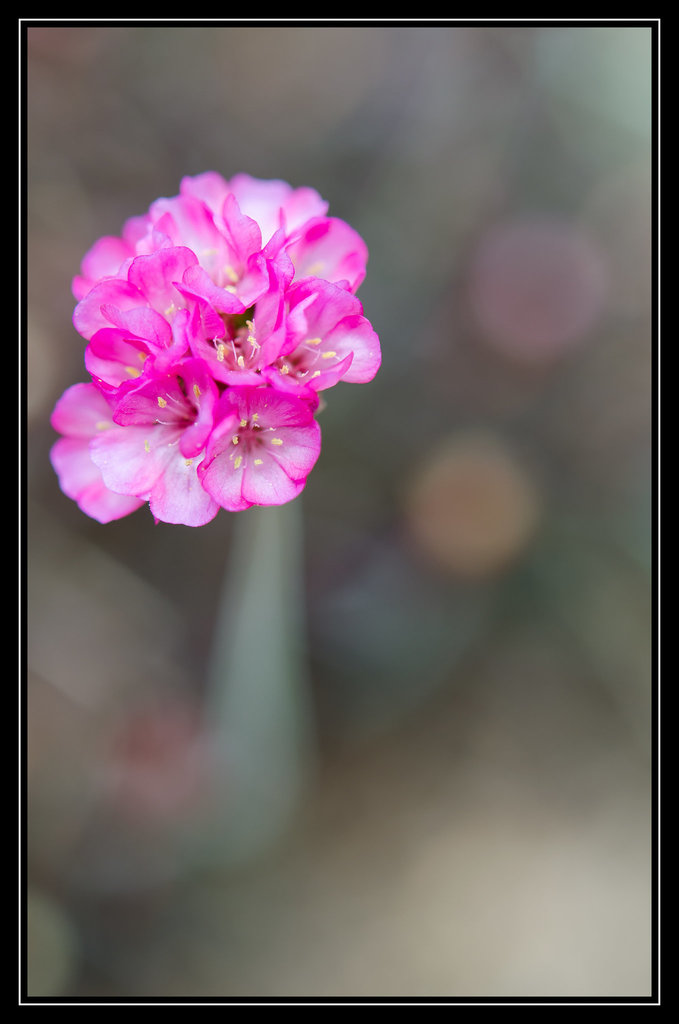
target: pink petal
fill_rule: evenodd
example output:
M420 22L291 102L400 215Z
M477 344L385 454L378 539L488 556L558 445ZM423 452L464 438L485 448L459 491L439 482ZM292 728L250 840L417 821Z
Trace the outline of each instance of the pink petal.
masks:
M102 306L102 312L112 324L122 332L128 339L143 342L147 351L155 349L162 351L170 346L172 342L172 331L169 322L155 310L145 307L139 307L127 310L121 310L112 305L106 304Z
M146 353L140 344L134 344L125 339L125 334L115 327L103 329L95 333L85 350L85 366L92 376L110 387L116 388L142 375Z
M321 431L318 422L312 419L308 425L294 427L276 426L275 431L276 439L283 441L282 445L268 449L270 455L279 465L290 479L299 481L307 477L319 457L321 446Z
M111 407L97 387L91 383L77 383L66 390L56 404L50 420L53 429L59 433L70 437L91 438L100 430L112 425Z
M175 375L162 375L149 378L132 391L124 395L117 401L113 414L114 422L122 426L133 425L155 427L159 422L174 429L182 429L187 421L191 418L192 410Z
M91 248L85 256L81 264L81 274L74 279L73 291L76 298L81 300L100 278L116 276L125 261L136 255L134 249L128 242L121 238L113 236L106 236L99 239Z
M238 455L232 442L232 438L237 420L230 416L225 418L213 432L209 440L206 456L198 467L198 475L205 490L217 501L220 506L230 511L239 511L249 507L249 502L242 496L242 483L243 475L242 462L236 461Z
M91 458L101 471L105 485L117 493L146 497L174 457L181 430L163 425L129 425L125 426L115 426L93 439L90 445Z
M307 187L302 187L293 190L284 204L283 209L286 229L289 236L293 236L308 221L326 215L329 205L315 189Z
M181 281L186 270L198 264L196 254L186 247L178 246L171 248L163 249L149 255L137 257L130 266L128 273L128 281L142 293L149 304L166 318L170 318L177 304L182 304L174 283Z
M102 523L106 523L130 514L143 504L143 499L112 493L104 484L101 473L90 457L88 440L78 437L64 437L57 441L51 449L50 458L63 493L76 502L84 513Z
M208 171L195 176L189 176L182 178L180 185L180 194L195 197L205 203L213 213L221 214L224 201L227 195L231 190L227 181L218 172Z
M324 218L313 220L302 230L297 239L290 244L287 251L296 268L295 276L297 280L310 276L338 283L346 280L350 291L355 292L365 277L368 252L364 241L348 224L336 218Z
M73 324L78 333L88 340L100 329L111 326L111 320L102 311L103 307L120 310L127 310L137 307L143 307L148 304L141 292L127 281L115 279L107 279L96 284L76 306L73 315Z
M225 397L231 400L239 410L239 416L249 418L257 414L260 425L265 429L287 426L307 426L313 419L314 408L298 398L280 394L269 387L239 389L237 394L232 391L227 393Z
M183 381L188 400L194 409L194 419L190 426L185 428L180 442L181 453L186 457L191 458L198 455L203 449L214 424L214 411L218 396L218 392L207 363L199 359L185 359L177 369Z
M151 206L151 214L169 235L176 246L185 246L195 253L199 263L217 283L222 284L226 282L224 270L225 266L232 263L237 257L224 234L220 231L208 206L198 198L187 195L181 195L170 199L159 199Z
M345 318L325 336L325 344L328 349L336 351L340 357L349 352L354 356L342 376L342 380L348 382L362 383L372 381L381 365L381 351L378 337L367 319L362 316L351 316Z
M189 267L177 289L186 298L197 298L210 305L214 310L228 314L238 314L243 312L248 308L235 291L216 285L207 272L201 266Z
M245 174L238 174L231 179L230 188L242 212L258 223L262 238L266 243L281 225L280 211L292 190L290 185L280 180L267 180L257 179Z
M219 510L220 506L203 487L198 477L196 461L176 453L166 466L164 472L157 480L150 494L149 501L150 509L156 519L168 523L185 525L195 527L204 525L212 520Z
M253 459L248 460L244 469L242 485L242 498L250 504L268 506L284 504L293 499L304 489L306 478L292 480L281 465L267 452L263 452L260 457L262 465L256 465Z
M250 256L262 250L262 235L261 230L257 222L243 213L234 195L230 194L225 199L222 212L224 231L233 249L234 253L241 264L245 264Z
M253 218L260 225L263 241L268 241L277 229L284 223L287 236L291 235L303 224L312 218L325 215L328 205L315 189L305 187L294 189L287 183L281 180L267 180L257 179L245 174L238 174L231 179L230 185L243 213Z

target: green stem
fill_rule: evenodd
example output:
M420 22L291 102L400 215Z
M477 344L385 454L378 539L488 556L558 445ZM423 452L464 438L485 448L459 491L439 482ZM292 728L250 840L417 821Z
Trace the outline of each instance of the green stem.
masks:
M269 847L288 830L313 776L313 725L305 641L302 508L300 498L286 505L268 508L254 507L235 516L231 555L216 623L207 699L207 729L212 730L223 797L224 820L214 851L221 862L246 860Z

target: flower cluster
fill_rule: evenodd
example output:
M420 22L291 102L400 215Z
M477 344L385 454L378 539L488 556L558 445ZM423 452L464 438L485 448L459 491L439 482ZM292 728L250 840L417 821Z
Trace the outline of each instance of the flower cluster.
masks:
M363 239L344 221L327 215L327 204L315 190L240 174L228 181L214 171L182 179L178 196L156 200L145 215L127 220L119 237L103 237L89 250L73 283L75 328L86 341L85 364L91 381L70 386L57 403L50 422L61 437L52 448L51 459L62 489L86 513L103 523L123 517L147 502L156 521L197 526L213 520L220 507L232 511L287 502L299 494L320 453L319 393L340 381L367 382L375 376L381 360L379 342L355 294L365 275L367 252Z

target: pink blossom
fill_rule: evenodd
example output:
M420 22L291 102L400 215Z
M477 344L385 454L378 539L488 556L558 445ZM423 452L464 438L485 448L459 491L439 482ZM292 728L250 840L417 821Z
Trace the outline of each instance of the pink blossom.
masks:
M381 359L379 340L355 294L365 275L368 253L364 240L345 221L327 215L328 203L311 187L294 188L282 180L263 181L241 173L229 180L212 171L181 180L179 195L156 199L144 214L126 220L120 236L104 236L88 251L73 282L75 330L86 340L84 359L91 382L70 388L58 403L51 424L63 435L51 452L63 491L101 522L124 515L147 502L156 520L195 526L209 522L221 507L230 510L287 502L300 494L320 453L319 394L342 382L365 383L375 378Z
M177 365L171 373L154 376L124 394L116 403L113 414L114 426L93 440L90 446L91 457L100 470L106 486L116 492L148 500L151 512L158 521L194 526L203 525L216 516L219 507L200 484L197 469L213 424L213 410L219 394L205 362L190 358Z
M198 471L204 487L221 506L232 511L238 511L253 505L271 505L282 504L297 496L304 488L306 480L320 453L321 441L320 427L314 417L314 405L295 397L282 394L271 388L234 388L226 390L219 401L216 413L217 425L211 433L206 455Z
M300 389L318 391L328 389L340 380L359 383L368 382L374 378L381 364L381 355L379 341L369 322L363 315L363 306L357 298L339 286L316 278L307 278L291 285L287 292L287 337L285 346L278 357L271 360L263 375L279 389L294 392Z
M275 263L267 264L268 278L268 288L251 308L251 313L231 314L220 314L221 321L216 331L202 330L192 331L190 343L193 353L209 362L215 380L231 386L258 386L262 384L262 373L278 357L284 346L286 338L285 305L285 281L279 276Z
M68 497L76 501L83 512L102 523L106 523L130 514L143 504L143 499L133 495L122 495L109 490L104 483L101 472L92 460L90 453L90 442L102 432L113 427L110 404L93 383L79 383L68 388L58 401L51 417L52 427L62 435L53 445L50 454L52 464L59 478L61 488Z
M214 172L207 172L192 178L188 177L181 180L181 194L194 196L202 200L218 218L222 213L227 195L233 195L242 213L258 223L264 243L268 242L278 229L283 228L286 237L292 236L296 230L309 220L326 214L328 205L314 189L304 188L293 189L288 183L280 180L260 180L245 174L238 174L228 182L220 175Z

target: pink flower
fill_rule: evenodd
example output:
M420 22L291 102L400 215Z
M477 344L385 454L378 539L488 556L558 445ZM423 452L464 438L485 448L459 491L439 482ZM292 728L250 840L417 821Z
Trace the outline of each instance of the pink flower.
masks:
M232 511L238 511L253 505L281 505L295 497L304 489L306 479L320 454L321 440L320 428L313 415L315 406L298 398L282 394L271 388L235 388L226 390L219 401L216 413L217 424L210 436L206 456L198 470L203 486L221 506Z
M318 391L327 389L341 380L359 383L368 382L374 378L381 364L381 355L379 341L369 322L363 315L363 307L359 300L340 286L315 278L307 278L291 285L287 292L287 341L279 356L271 360L264 373L265 377L280 390L291 391L309 390Z
M197 471L213 422L213 410L219 394L205 362L190 358L177 365L171 373L151 377L136 388L125 393L116 403L113 414L114 426L93 440L90 446L91 458L99 469L106 485L110 490L149 501L150 509L156 519L164 522L194 526L203 525L213 519L219 507L200 484Z
M228 182L220 175L214 172L207 172L192 178L183 178L180 188L182 195L190 195L202 200L217 218L221 216L227 196L232 194L244 216L251 218L259 225L263 241L267 242L282 227L287 238L308 221L326 214L328 205L314 189L308 188L293 189L288 183L280 180L260 180L245 174L238 174Z
M268 288L251 308L251 312L234 315L221 314L221 321L216 331L196 330L191 333L190 346L195 355L208 361L215 380L227 385L242 386L258 386L262 384L262 374L279 355L285 345L285 283L278 274L276 266L273 262L268 264Z
M51 423L63 436L52 449L52 460L63 490L102 523L125 514L147 502L156 520L195 526L209 522L221 507L237 512L254 504L273 505L292 500L303 488L320 452L319 394L342 382L368 382L376 376L381 360L379 341L354 293L364 279L368 255L364 241L346 222L327 215L327 204L314 189L238 174L230 182L214 171L182 179L178 196L156 199L145 214L127 220L120 235L101 238L86 255L73 282L75 328L86 341L84 361L92 382L70 388L58 403Z
M143 499L133 495L122 495L109 490L104 483L101 472L92 460L90 453L90 441L113 426L110 406L103 394L91 383L79 383L68 388L58 401L51 417L52 427L63 436L52 446L50 457L64 493L76 502L83 512L102 523L107 523L130 514L143 504Z

